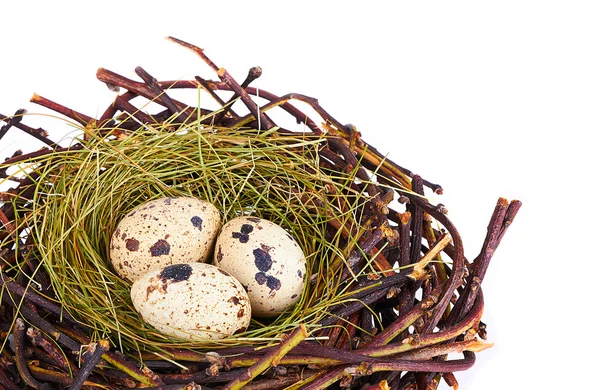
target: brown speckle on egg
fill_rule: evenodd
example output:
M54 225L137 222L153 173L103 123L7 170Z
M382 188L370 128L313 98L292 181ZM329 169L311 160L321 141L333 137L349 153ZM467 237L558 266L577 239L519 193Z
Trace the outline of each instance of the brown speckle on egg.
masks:
M159 276L164 284L169 281L174 282L180 282L189 279L192 273L192 267L188 264L174 264L176 265L171 265L164 268L159 275Z
M268 277L267 275L267 282L266 280L267 287L268 287L272 290L278 290L281 288L281 284L280 280L274 277L269 275Z
M170 251L170 245L167 241L163 239L160 239L154 243L150 248L150 253L151 251L152 256L159 256L168 255Z
M253 253L256 267L261 271L266 272L270 270L272 266L272 260L268 252L265 251L261 248L257 248L253 250Z
M111 236L110 249L110 260L114 269L122 278L133 282L145 272L151 269L158 269L169 264L205 261L212 252L213 244L221 225L220 211L213 205L203 200L189 197L172 197L156 199L143 204L130 211L119 223ZM120 272L124 260L129 261L133 266ZM127 239L135 239L137 243L137 249L135 242ZM181 205L185 205L184 210L181 210Z
M242 232L233 232L232 235L233 238L239 239L239 242L242 243L247 243L249 239L249 235L241 233Z
M191 222L193 226L201 231L202 231L202 219L198 216L194 216L191 218Z
M298 270L303 270L306 266L306 260L301 249L287 230L269 221L254 217L239 217L231 220L224 225L217 240L214 263L226 270L241 282L248 293L252 307L252 314L258 317L268 317L279 314L291 308L299 299L304 287L304 278L298 275Z
M148 301L149 297L150 294L156 290L157 290L157 288L156 284L151 284L146 287L146 301Z
M134 282L131 289L131 298L136 310L146 322L164 334L185 340L220 339L232 335L236 329L246 330L250 323L251 309L248 297L239 281L211 265L203 263L192 263L171 265L160 270L151 271ZM169 290L161 291L163 282L167 282Z
M265 273L263 272L259 272L255 274L255 279L258 284L261 285L265 284L267 280L267 277Z
M217 262L221 262L223 258L223 254L221 248L221 246L218 246L217 255L216 253L216 258Z
M125 245L128 251L137 251L139 248L139 241L133 238L128 238L130 239L125 240Z

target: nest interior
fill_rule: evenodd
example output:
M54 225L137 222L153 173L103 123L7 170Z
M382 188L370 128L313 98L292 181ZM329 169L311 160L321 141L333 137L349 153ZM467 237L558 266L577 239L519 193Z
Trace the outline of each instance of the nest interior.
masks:
M481 285L491 257L520 206L520 201L497 200L480 254L470 262L464 255L461 238L442 205L432 205L427 198L427 190L441 194L441 188L380 155L351 125L342 125L312 98L298 94L278 96L248 85L262 74L260 68L252 68L241 85L194 45L174 38L170 39L194 52L215 71L220 80L195 79L159 82L141 68L136 68L141 83L101 68L96 76L111 88L124 90L99 118L92 118L35 94L31 101L58 112L80 125L81 134L65 147L51 140L46 131L25 126L22 111L3 120L0 136L15 127L48 144L45 149L25 154L18 152L0 165L1 178L14 187L2 193L1 263L3 356L0 366L0 384L8 388L56 386L113 388L178 385L229 388L399 388L436 389L442 380L456 388L454 373L473 366L476 352L487 348ZM129 286L111 270L107 256L110 236L120 218L138 203L163 196L191 195L209 200L219 208L225 220L242 215L259 216L280 224L296 237L307 257L309 275L300 301L294 309L268 322L254 319L248 332L217 342L184 342L166 337L142 322L130 303ZM198 90L211 96L221 108L213 111L184 103L168 96L175 89ZM278 127L268 113L276 107L305 127L301 132ZM163 108L151 114L131 102L139 96ZM303 102L323 123L318 123L290 102ZM249 114L237 114L236 106L244 106ZM464 355L458 359L449 359L455 352Z

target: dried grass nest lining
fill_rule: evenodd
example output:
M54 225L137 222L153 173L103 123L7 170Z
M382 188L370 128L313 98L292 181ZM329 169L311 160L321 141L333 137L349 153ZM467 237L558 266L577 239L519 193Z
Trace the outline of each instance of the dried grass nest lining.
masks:
M309 275L316 275L312 284L306 284L303 296L293 312L282 316L269 324L253 321L248 331L235 337L207 344L240 344L239 338L266 339L279 336L302 323L310 326L327 314L327 307L341 302L346 294L344 289L337 291L337 283L345 267L343 261L354 244L348 245L346 232L352 231L351 240L358 239L361 229L358 222L368 197L351 189L350 183L360 183L352 171L346 174L329 172L319 167L318 149L325 144L325 137L305 134L279 135L273 132L265 135L255 130L205 128L190 125L174 133L158 127L137 132L121 141L95 137L82 142L81 147L23 162L37 165L36 189L29 223L35 226L33 238L37 256L49 275L58 299L71 314L96 332L94 339L109 338L126 349L148 346L173 346L182 344L159 334L143 322L133 308L129 295L130 285L118 277L110 267L108 248L110 237L120 219L137 204L163 196L194 196L208 200L219 208L225 221L239 215L252 215L268 219L288 229L297 239L307 257ZM333 219L346 227L340 230L328 229L327 221Z

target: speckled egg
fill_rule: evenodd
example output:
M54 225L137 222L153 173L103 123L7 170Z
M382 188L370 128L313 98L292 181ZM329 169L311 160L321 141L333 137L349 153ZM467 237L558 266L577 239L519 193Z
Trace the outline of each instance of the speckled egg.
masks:
M250 324L251 316L251 308L248 296L241 283L225 271L207 263L172 264L158 270L150 271L134 282L131 289L131 297L133 305L144 321L166 335L186 340L198 340L219 339L245 331Z
M291 308L298 301L303 290L306 268L306 261L302 250L292 235L280 226L267 220L253 217L239 217L231 220L224 225L217 239L214 255L214 264L230 273L241 282L248 292L252 308L253 315L260 317L270 317L275 316Z
M189 197L168 197L150 201L140 205L132 210L120 221L111 238L110 247L110 259L113 267L119 276L132 282L150 270L161 268L170 264L201 262L207 261L212 253L213 246L221 224L221 218L218 209L210 203L200 199Z

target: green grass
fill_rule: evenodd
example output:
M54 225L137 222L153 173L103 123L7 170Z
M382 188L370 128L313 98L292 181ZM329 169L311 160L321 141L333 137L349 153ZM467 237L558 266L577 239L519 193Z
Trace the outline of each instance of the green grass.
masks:
M17 177L37 172L36 191L32 204L17 206L32 211L18 221L21 226L29 226L36 251L32 252L41 262L63 307L93 330L95 339L107 338L124 351L146 350L159 351L165 347L214 347L247 343L267 343L303 323L311 330L327 313L327 306L346 300L348 295L338 285L348 255L361 231L359 220L368 196L349 189L351 183L364 184L355 177L355 171L341 173L322 169L317 151L326 143L325 136L297 133L283 135L275 131L263 132L242 128L235 129L189 126L174 132L158 125L144 128L122 140L87 132L81 149L54 153L25 161L20 171L12 173ZM253 215L273 221L294 235L307 257L308 275L316 275L312 283L306 283L301 299L293 311L267 323L253 320L248 332L219 341L183 342L160 334L143 322L134 309L129 296L130 285L112 271L108 257L108 248L111 235L120 219L136 205L162 196L195 196L212 202L221 212L224 222L239 215ZM328 229L329 220L335 220L351 232L350 237L341 229Z

